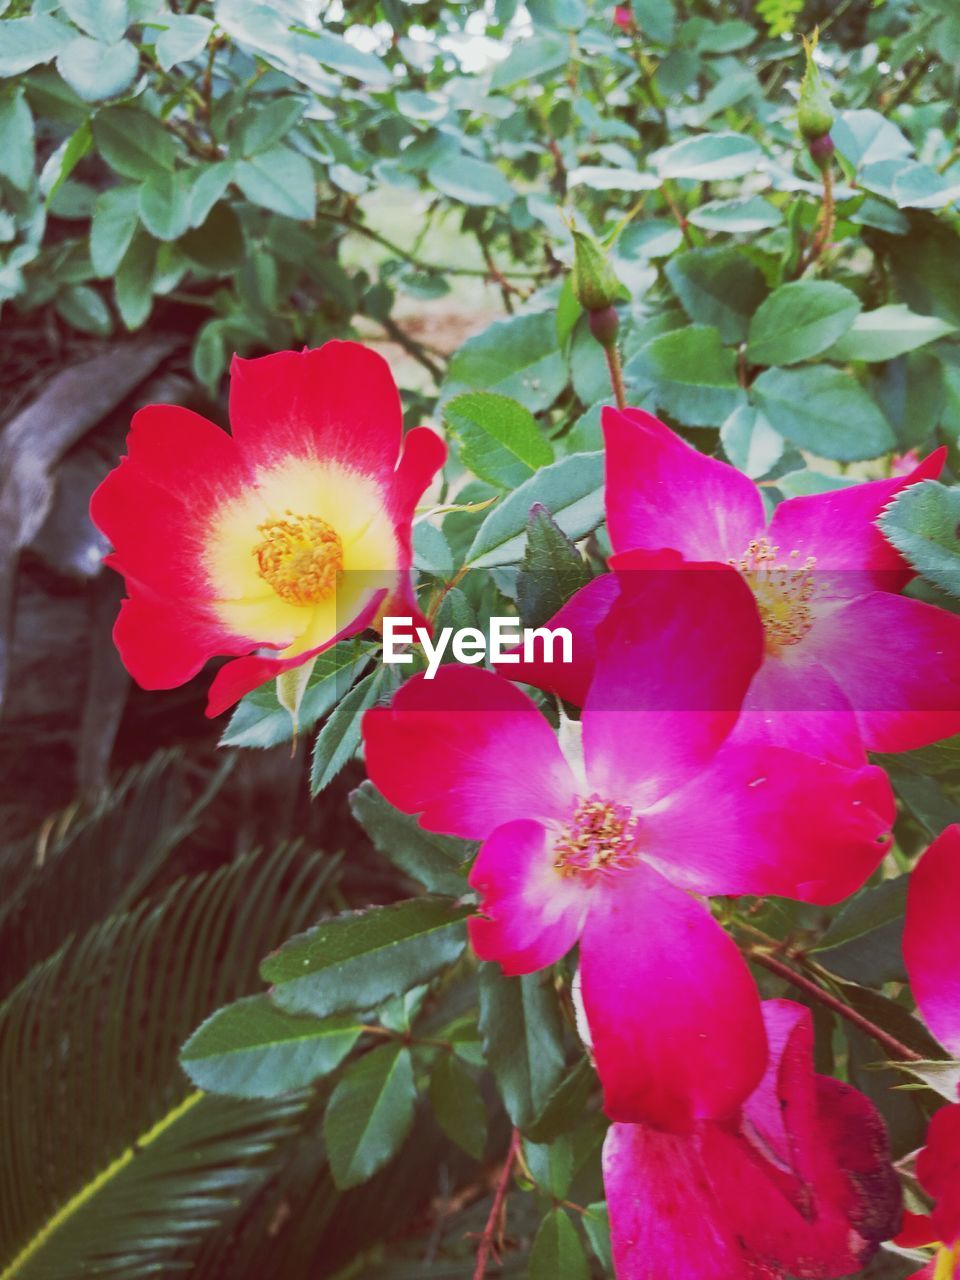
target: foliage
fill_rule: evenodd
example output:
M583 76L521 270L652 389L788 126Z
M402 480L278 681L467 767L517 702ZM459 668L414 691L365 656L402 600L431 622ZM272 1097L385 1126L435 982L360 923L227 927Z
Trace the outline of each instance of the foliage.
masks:
M960 290L958 89L960 20L939 0L847 4L636 1L633 31L615 27L610 6L583 0L498 0L492 5L202 1L189 10L155 0L13 0L0 24L0 284L5 324L42 311L57 324L102 338L148 325L188 325L197 380L220 390L229 355L316 344L353 332L399 342L417 363L403 373L409 420L431 415L451 446L441 492L414 528L420 600L439 625L484 626L492 614L514 612L538 626L599 570L607 557L600 410L614 399L607 364L568 285L575 227L603 239L621 285L619 342L628 403L660 414L698 448L758 478L770 503L890 474L898 455L947 446L945 475L901 495L882 527L922 576L910 590L956 610ZM571 962L513 979L464 950L469 844L425 832L365 782L351 796L352 813L397 872L398 903L346 912L320 855L281 849L169 887L162 873L201 810L171 802L160 761L58 834L38 867L29 848L6 850L0 863L5 1002L0 1008L0 1077L6 1081L13 1157L4 1160L2 1276L74 1275L95 1264L122 1276L192 1264L198 1275L325 1274L352 1264L368 1276L469 1275L490 1196L476 1162L500 1163L512 1125L523 1135L510 1235L529 1246L529 1261L508 1253L506 1274L601 1276L610 1270L598 1153L605 1127L588 1055L575 1031ZM960 800L957 740L886 759L899 801L895 849L873 881L844 906L824 909L771 900L719 908L745 949L758 932L802 959L803 974L835 1002L817 1007L819 1066L855 1083L884 1109L897 1156L916 1148L955 1071L914 1017L900 952L905 873ZM312 791L321 792L359 751L362 711L391 695L400 678L366 639L320 656L298 710L298 733L313 735ZM795 131L803 53L791 35L822 21L818 62L836 114L831 188ZM294 738L294 721L271 686L245 697L224 731L224 746L267 748ZM460 298L483 311L457 351L439 350L404 319ZM909 1092L862 1029L863 1019L917 1051ZM409 1227L429 1181L442 1166L450 1214ZM335 1207L348 1224L322 1264L318 1252ZM765 994L784 991L779 979L757 968Z

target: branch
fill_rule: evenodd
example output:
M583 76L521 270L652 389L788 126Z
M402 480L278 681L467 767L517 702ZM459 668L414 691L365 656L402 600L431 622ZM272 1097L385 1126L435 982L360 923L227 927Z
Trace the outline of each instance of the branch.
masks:
M509 1148L495 1188L492 1206L480 1240L473 1280L484 1280L489 1259L494 1247L495 1238L502 1235L502 1220L504 1215L507 1196L515 1162L520 1152L521 1136L519 1129L513 1128Z
M902 1061L922 1061L922 1056L912 1050L840 999L822 988L810 978L798 973L793 969L765 951L750 949L747 953L752 961L774 973L804 992L819 1003L835 1012L877 1042L892 1058Z

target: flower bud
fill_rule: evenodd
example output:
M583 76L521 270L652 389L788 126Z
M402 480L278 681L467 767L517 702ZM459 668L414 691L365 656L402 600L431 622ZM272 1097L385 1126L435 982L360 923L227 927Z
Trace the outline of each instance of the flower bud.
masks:
M593 337L604 347L612 346L616 341L619 329L619 319L615 308L610 306L601 310L588 312L588 324Z
M818 31L815 30L811 41L802 36L806 61L806 68L801 85L798 116L800 134L809 142L827 136L834 122L835 116L827 91L813 57L818 41Z
M835 146L830 135L826 134L812 139L808 143L808 151L818 168L822 171L827 167L835 150Z
M605 251L590 234L572 228L574 243L574 260L572 280L574 294L581 307L588 312L601 312L611 308L614 302L621 296L623 289L609 262Z

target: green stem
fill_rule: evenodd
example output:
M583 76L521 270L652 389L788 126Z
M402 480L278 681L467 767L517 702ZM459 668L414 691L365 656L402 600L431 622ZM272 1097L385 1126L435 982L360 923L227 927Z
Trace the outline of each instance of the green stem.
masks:
M615 341L604 347L611 385L618 409L623 410L626 406L626 398L620 354Z

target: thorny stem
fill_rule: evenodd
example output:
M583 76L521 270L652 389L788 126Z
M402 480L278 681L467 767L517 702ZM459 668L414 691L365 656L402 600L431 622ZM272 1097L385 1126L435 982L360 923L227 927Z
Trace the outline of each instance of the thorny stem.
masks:
M436 617L443 600L448 592L453 588L458 585L468 571L468 566L464 565L459 569L451 580L443 585L436 595L429 609L427 616L428 623L432 625Z
M747 952L751 960L787 981L819 1003L835 1012L877 1042L892 1058L902 1061L922 1061L922 1056L912 1050L840 999L824 989L811 979L801 974L766 951L750 947Z
M514 1167L521 1150L521 1131L515 1127L512 1131L510 1143L505 1160L498 1178L489 1215L481 1237L473 1276L473 1280L484 1280L490 1255L493 1250L495 1240L503 1235L503 1220L507 1195Z
M829 161L823 171L823 195L817 231L807 253L801 256L797 269L798 277L822 254L832 235L835 223L835 206L833 190L833 166Z
M623 410L626 406L626 397L620 356L616 341L604 345L604 351L606 358L612 388L618 409Z

